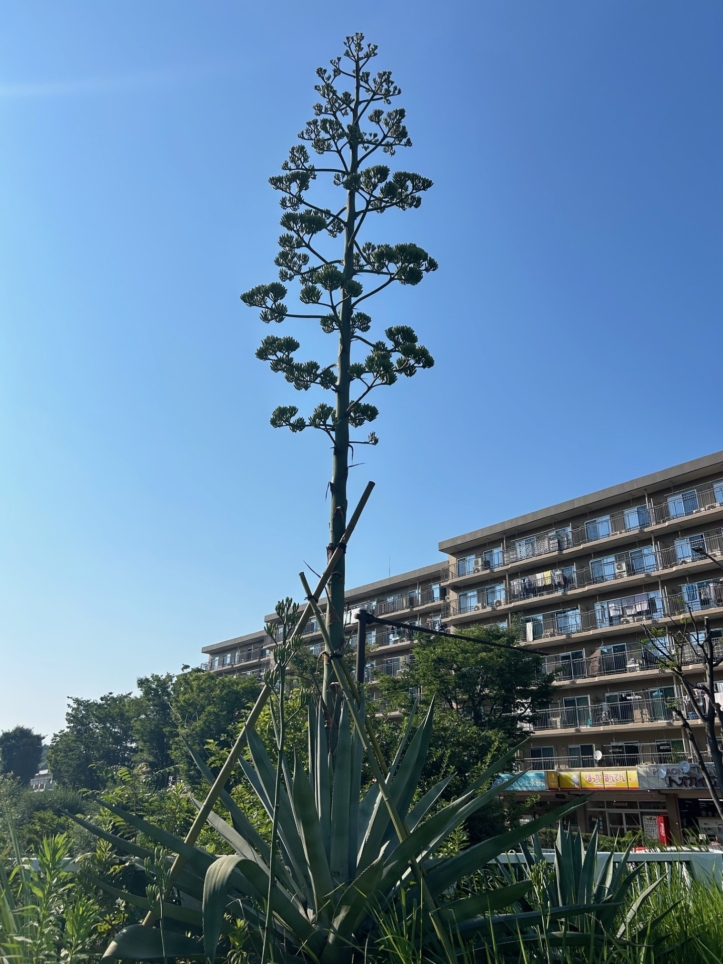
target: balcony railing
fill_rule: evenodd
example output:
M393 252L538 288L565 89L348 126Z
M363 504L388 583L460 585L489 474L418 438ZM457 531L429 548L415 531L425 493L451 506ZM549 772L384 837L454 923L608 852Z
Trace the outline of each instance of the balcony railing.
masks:
M568 636L625 625L653 622L667 617L684 616L690 611L697 612L723 607L723 583L719 580L707 580L704 588L691 587L691 593L671 595L657 591L640 593L598 603L593 610L581 610L575 607L548 613L531 615L523 614L516 635L519 640L528 642L555 637ZM462 615L479 611L485 615L493 613L498 607L480 603L474 606L450 605L450 616Z
M441 605L443 601L440 594L439 589L433 590L434 589L420 590L418 589L398 595L391 599L378 602L376 608L376 613L381 616L382 615L415 608L437 602Z
M566 681L612 675L626 674L656 669L664 671L665 662L662 653L657 653L650 648L628 646L625 652L601 652L590 657L573 657L568 654L547 656L543 660L543 672L554 674L558 681ZM701 662L701 651L688 644L681 647L676 647L671 656L683 665L693 665ZM723 658L723 643L715 643L716 658ZM665 647L665 640L661 638L659 642L662 651Z
M664 698L647 698L639 694L632 694L629 700L622 702L612 702L594 703L589 705L559 706L537 711L534 726L534 732L547 730L576 729L604 726L614 726L660 722L672 722L675 718L670 701Z
M510 603L541 597L563 594L572 590L598 586L633 576L649 575L701 560L703 554L696 552L696 548L715 557L723 558L723 529L718 528L662 549L647 547L616 554L610 557L593 560L591 564L579 570L569 566L564 569L554 569L510 581L509 596Z
M638 744L638 749L613 750L610 745L602 747L602 758L596 761L594 756L586 754L545 756L541 757L526 756L523 765L524 769L553 770L622 767L634 767L640 765L670 765L679 763L690 758L686 752L673 749L664 750L657 744Z
M567 549L595 542L626 533L633 535L648 528L723 506L723 482L707 487L693 488L668 495L664 502L610 513L573 528L561 529L517 539L516 544L496 553L497 565L494 556L458 559L442 577L443 581L473 574L489 572L496 568L521 562L531 558L562 552Z

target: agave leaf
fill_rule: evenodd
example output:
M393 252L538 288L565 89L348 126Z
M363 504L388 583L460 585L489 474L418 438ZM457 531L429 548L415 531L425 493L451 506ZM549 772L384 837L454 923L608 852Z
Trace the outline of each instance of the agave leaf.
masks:
M314 796L325 855L328 862L330 855L330 839L329 828L331 807L330 802L331 793L330 774L330 750L328 732L321 706L317 713L317 733L316 744L317 750L314 775Z
M225 855L217 858L209 868L205 876L202 907L204 952L207 959L212 962L215 960L218 943L221 931L224 913L228 902L228 890L230 881L237 865L243 858L237 855Z
M147 859L153 859L154 856L152 851L120 836L107 831L95 824L86 820L78 815L65 811L61 811L71 819L96 836L110 843L118 849L142 860Z
M83 870L83 876L98 888L117 899L144 910L158 909L158 902L152 905L146 896L131 893L115 887L102 879ZM199 911L164 901L161 905L162 914L164 918L172 919L201 929L204 921Z
M329 863L332 879L337 884L345 882L349 879L349 861L350 807L352 776L352 753L348 711L345 702L340 715L336 759L336 765L334 770L330 833L331 838Z
M298 888L306 893L309 902L313 899L307 864L296 820L286 788L282 784L280 788L278 831L280 840L294 873ZM273 801L275 782L275 770L257 733L252 730L247 733L247 740L252 757L253 767L241 757L239 763L271 820L273 818Z
M280 920L289 933L294 935L299 944L308 948L311 954L317 956L326 938L324 933L312 925L309 920L280 889L276 887L273 898L273 908L276 918ZM268 885L268 874L262 870L257 863L249 861L241 861L237 867L249 881L258 893L262 894L266 897Z
M463 877L475 871L497 856L516 847L519 842L539 830L551 825L579 806L582 800L576 799L565 804L546 814L539 817L527 824L514 828L495 837L475 845L437 865L428 874L426 882L431 894L436 897Z
M357 856L359 845L360 804L363 757L363 748L360 737L355 725L352 729L352 764L350 794L348 849L348 879L350 880L357 876ZM365 696L364 689L362 686L359 699L358 713L363 725L365 717Z
M335 964L339 958L344 959L348 958L348 949L353 940L354 932L360 921L366 916L370 916L372 907L376 904L376 895L383 868L383 852L375 861L362 871L356 879L349 884L338 903L327 945L321 957L321 964Z
M200 941L189 938L175 931L164 931L139 924L135 924L127 927L118 933L103 955L103 959L116 958L124 958L132 961L161 959L175 957L201 957L202 951Z
M452 901L438 908L437 913L446 922L457 924L471 918L487 915L494 911L511 906L523 898L532 886L532 881L524 880L504 887L493 889L485 893Z
M310 875L316 916L321 920L329 920L330 910L327 904L334 886L324 848L318 815L309 784L297 758L296 758L292 788L292 794L295 814L306 861Z
M505 942L504 938L497 930L502 927L509 927L512 941L518 941L522 938L521 927L541 925L543 921L565 919L572 914L577 915L591 912L596 909L596 904L589 905L579 905L542 911L537 910L517 912L503 915L492 914L485 916L462 921L458 924L456 929L460 934L472 931L492 930L496 944ZM589 942L591 935L576 935L583 938L583 942ZM535 941L539 940L539 934L535 933L532 937ZM604 935L598 935L600 939L606 939ZM546 937L550 932L546 930Z
M596 822L584 857L582 861L582 867L576 899L576 903L587 903L592 901L595 888L595 880L597 872L597 856L598 826ZM582 840L581 835L577 834Z
M517 778L514 776L500 786L496 786L475 797L471 792L450 804L438 813L416 827L404 841L396 845L386 863L383 880L384 885L390 887L397 882L404 866L413 858L429 857L451 832L473 813L497 795L507 785L511 784Z
M243 812L226 790L222 790L220 794L220 800L229 812L235 830L251 844L268 864L268 845L256 830ZM213 785L216 777L203 759L188 742L184 741L187 749L197 767L208 784Z
M191 866L204 873L213 861L214 857L200 848L185 843L183 839L157 826L134 814L128 812L114 804L102 799L101 805L150 838L158 845L175 853L182 855Z
M401 762L397 763L399 751L395 760L396 765L395 769L390 768L387 783L388 794L401 818L404 819L420 776L428 748L433 719L432 714L433 706L431 706L421 726L417 729ZM358 861L359 868L363 869L377 858L382 844L388 836L391 819L387 804L379 794L375 802L375 807L363 841ZM410 726L409 722L400 747L405 743Z
M660 885L665 878L661 876L641 892L631 905L626 914L623 922L619 928L616 937L621 940L624 937L626 929L632 924L637 915L640 908L649 895ZM662 915L658 915L659 918L669 913L671 908L666 908ZM647 929L650 925L649 921L642 926Z
M407 817L407 826L411 832L433 807L450 782L453 778L455 774L450 774L449 776L440 781L422 796L409 813Z

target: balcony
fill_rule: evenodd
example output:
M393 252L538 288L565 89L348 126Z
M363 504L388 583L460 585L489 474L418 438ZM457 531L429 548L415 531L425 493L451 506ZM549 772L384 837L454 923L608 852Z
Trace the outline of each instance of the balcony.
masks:
M561 528L517 539L512 547L485 556L470 556L456 560L441 577L444 582L478 574L490 573L496 569L522 563L535 557L562 553L566 550L626 535L632 538L637 533L686 518L723 508L723 481L707 487L692 488L668 495L662 503L633 507L588 520L580 526Z
M562 705L539 711L535 714L534 732L567 729L586 729L598 727L661 723L665 724L674 722L673 704L663 697L651 699L635 692L626 702L605 702L586 705L566 706Z
M635 767L639 765L673 765L687 760L689 755L683 750L677 750L670 743L666 744L660 741L658 743L624 744L619 747L609 744L602 747L602 757L599 761L592 756L583 754L571 756L563 754L543 757L526 757L523 762L523 769L544 770L559 770L626 767ZM667 745L669 749L662 749Z
M719 580L709 580L702 589L695 585L683 587L684 593L671 595L656 591L632 595L595 604L594 609L585 611L575 608L523 617L517 633L518 641L531 643L536 641L567 637L588 633L616 631L625 627L632 629L639 624L654 623L659 621L723 608L723 582Z
M570 654L548 656L543 659L543 673L555 674L556 682L562 683L613 675L624 675L656 670L665 673L665 660L648 647L642 646L628 646L624 652L614 652L610 646L607 652L602 651L590 657L574 657ZM701 664L700 650L696 651L689 643L681 647L675 647L674 658L684 665ZM723 658L723 642L715 645L716 658ZM666 640L662 637L659 642L662 649L666 644Z
M676 545L657 550L647 546L591 561L589 565L579 570L572 566L550 570L510 581L509 594L510 604L535 598L562 594L592 587L600 588L609 583L624 579L645 577L693 563L708 565L708 561L697 549L723 560L723 529L717 528L689 538L677 540Z
M433 604L443 605L443 600L439 588L431 589L424 590L418 589L400 594L390 599L378 602L376 608L376 614L381 616L403 611L415 609Z

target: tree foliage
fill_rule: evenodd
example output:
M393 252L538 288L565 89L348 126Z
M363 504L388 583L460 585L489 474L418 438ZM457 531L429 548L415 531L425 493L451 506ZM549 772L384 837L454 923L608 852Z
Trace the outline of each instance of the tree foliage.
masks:
M0 773L11 774L20 780L23 785L27 785L38 770L42 755L43 738L28 727L17 726L12 729L0 733Z
M143 677L138 680L139 694L106 694L97 700L71 698L64 729L53 737L48 756L49 765L57 784L68 787L97 790L106 786L111 771L146 764L160 784L167 783L170 771L190 772L191 765L186 746L187 742L200 751L210 739L226 747L235 723L242 718L260 690L258 681L252 678L221 675L193 670L176 676L169 674Z

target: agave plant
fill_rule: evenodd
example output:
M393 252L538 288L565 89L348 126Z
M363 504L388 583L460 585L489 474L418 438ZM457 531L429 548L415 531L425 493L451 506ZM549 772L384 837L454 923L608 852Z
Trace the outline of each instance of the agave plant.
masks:
M186 863L175 883L175 895L163 902L149 892L144 898L97 884L162 919L159 927L132 925L118 934L104 956L136 960L167 956L217 958L221 936L234 930L234 921L245 921L249 955L260 959L271 880L274 960L304 958L327 964L346 964L373 934L379 910L398 906L402 897L410 913L420 902L437 917L426 940L438 943L440 930L452 931L462 924L485 926L492 913L514 906L531 887L530 880L521 880L469 897L454 898L456 883L537 830L554 823L577 804L571 802L532 822L446 857L438 856L439 849L464 821L506 789L515 777L490 787L495 775L509 763L516 751L505 754L452 803L440 804L449 776L415 801L415 795L430 741L433 723L432 707L414 733L411 720L381 786L378 779L361 792L364 740L352 723L350 702L339 698L333 727L319 705L309 708L309 768L295 758L292 768L284 766L279 788L275 765L254 729L247 732L248 758L239 760L243 773L272 820L276 811L279 846L272 863L269 846L226 791L221 798L231 822L214 812L208 821L234 853L217 857L108 802L107 808L157 846L182 856ZM79 822L151 868L153 853L137 841L130 841L78 818ZM214 777L197 754L196 762L208 781ZM394 814L406 827L400 841ZM515 911L495 918L514 919Z
M639 886L639 877L644 865L640 864L631 870L627 861L632 843L616 864L614 853L598 854L598 828L593 831L586 849L580 832L559 825L552 862L548 862L536 833L532 839L532 849L524 839L520 844L521 858L516 873L503 867L503 876L508 886L517 881L526 880L532 885L531 904L542 910L542 919L527 931L526 937L534 943L542 934L549 945L581 946L590 948L602 944L631 944L640 949L652 951L651 938L660 920L672 909L672 904L654 918L643 913L645 903L664 878L659 877L646 886ZM506 939L510 943L517 946L521 940L519 928ZM550 921L561 918L563 923L559 931L548 929ZM503 944L506 938L499 934L496 942Z

